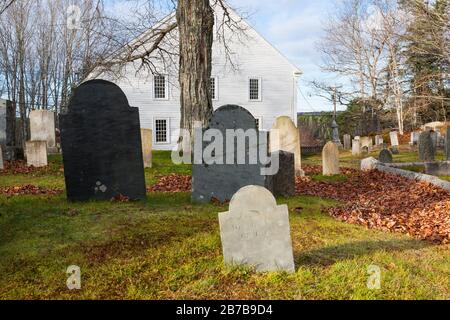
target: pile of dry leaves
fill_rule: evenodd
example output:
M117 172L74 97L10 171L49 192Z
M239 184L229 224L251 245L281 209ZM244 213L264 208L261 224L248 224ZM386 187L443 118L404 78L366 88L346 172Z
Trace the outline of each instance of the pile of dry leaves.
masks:
M363 225L370 228L406 233L421 239L444 243L450 243L450 192L444 190L425 183L417 183L404 178L375 171L367 172L344 168L343 173L349 178L344 182L322 182L314 181L308 177L296 179L296 194L325 197L343 201L344 205L327 209L328 213L337 219L351 223ZM305 168L306 174L317 174L322 169L318 166Z
M28 195L55 195L59 194L63 192L62 190L54 189L50 189L32 185L28 185L24 186L4 187L0 187L0 194L1 194L9 196Z
M49 166L38 168L31 166L27 166L26 162L22 160L15 161L4 161L4 169L0 171L0 175L4 175L25 174L33 174L37 173L42 174L53 174L56 169L60 172L64 172L62 168L57 168Z
M183 192L191 192L191 176L182 175L174 174L169 174L171 175L159 177L158 182L150 187L146 188L148 192L166 192L170 193Z

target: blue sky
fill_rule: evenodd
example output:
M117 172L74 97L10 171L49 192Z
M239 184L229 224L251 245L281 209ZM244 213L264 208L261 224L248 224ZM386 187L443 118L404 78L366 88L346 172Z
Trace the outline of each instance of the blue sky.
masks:
M332 110L332 104L325 99L314 95L314 91L310 87L310 82L314 80L333 82L333 76L321 71L320 66L322 60L315 44L320 41L322 33L322 24L336 4L336 0L229 0L230 4L241 11L250 13L248 20L255 28L261 34L304 72L300 80L300 90L303 95L299 94L298 110L303 112L310 111ZM338 109L345 109L345 107L338 107Z
M326 99L316 96L310 85L311 81L315 80L333 83L333 76L322 72L320 68L321 56L316 47L316 43L320 41L322 33L322 25L328 14L336 5L337 0L228 0L231 6L248 17L247 19L253 27L303 71L303 75L300 79L300 89L298 105L298 111L304 112L313 111L332 110L332 104ZM114 12L121 12L122 17L127 2L123 0L108 0L109 4L114 4ZM346 108L338 106L338 111Z

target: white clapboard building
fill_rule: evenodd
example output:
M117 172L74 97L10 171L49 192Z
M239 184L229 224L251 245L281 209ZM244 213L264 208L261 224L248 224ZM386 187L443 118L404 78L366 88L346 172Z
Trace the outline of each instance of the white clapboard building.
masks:
M213 59L211 87L214 108L229 104L237 104L247 109L257 120L260 130L269 130L277 116L289 116L297 123L297 84L301 71L244 20L230 9L229 13L243 30L239 31L226 28L219 30L223 13L221 8L215 7L216 31L213 47ZM130 105L139 108L141 128L153 129L153 150L170 150L175 146L179 135L180 117L180 104L177 68L178 58L165 57L160 52L153 55L150 72L140 61L131 62L120 68L120 72L95 72L87 79L100 78L114 82L123 90L127 97ZM176 28L167 39L165 45L171 49L177 46L177 33ZM152 29L132 42L130 46L142 43L151 38ZM154 28L162 28L175 19L175 15L170 15ZM143 44L148 47L151 43ZM229 49L225 50L224 43Z

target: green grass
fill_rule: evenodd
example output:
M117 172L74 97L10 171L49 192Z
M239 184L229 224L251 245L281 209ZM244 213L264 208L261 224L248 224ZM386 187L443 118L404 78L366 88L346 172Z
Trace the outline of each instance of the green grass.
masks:
M327 176L320 174L318 175L312 175L311 177L314 181L325 182L344 182L348 180L348 177L344 175L341 174L337 175Z
M145 201L127 203L107 202L69 203L64 196L34 196L0 197L0 299L276 299L448 299L450 263L448 251L449 247L416 240L404 235L371 230L337 221L322 212L323 208L339 204L335 201L313 197L279 198L278 204L286 203L290 209L290 222L296 270L293 274L275 272L258 274L250 269L223 266L217 213L229 210L226 205L209 205L192 204L188 193L173 194L151 193ZM190 174L190 166L172 166L168 152L154 152L154 168L145 170L147 182L155 181L158 176L173 173ZM32 184L65 186L58 169L46 175L0 176L1 184L27 181ZM78 265L81 269L82 289L71 291L66 288L66 270L69 265ZM368 266L373 264L381 267L381 290L367 289ZM52 166L60 166L60 158L51 158ZM325 177L338 183L342 177ZM318 175L313 179L326 179Z

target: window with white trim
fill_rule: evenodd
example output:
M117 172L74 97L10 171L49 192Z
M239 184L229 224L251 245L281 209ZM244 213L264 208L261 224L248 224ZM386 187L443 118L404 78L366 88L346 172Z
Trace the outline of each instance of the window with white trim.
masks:
M218 100L218 81L217 77L212 77L210 80L210 89L212 100Z
M154 78L154 98L158 100L164 100L168 99L168 77L165 75L155 75Z
M249 78L249 100L252 101L261 101L261 78Z
M154 127L155 137L155 142L156 144L169 143L169 131L170 133L169 126L169 119L165 118L159 118L155 119Z

